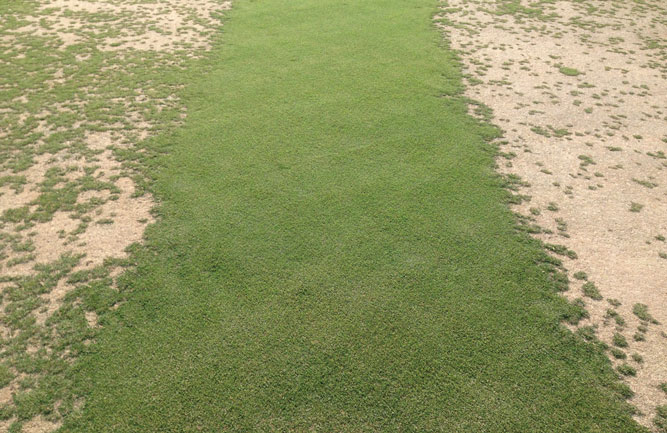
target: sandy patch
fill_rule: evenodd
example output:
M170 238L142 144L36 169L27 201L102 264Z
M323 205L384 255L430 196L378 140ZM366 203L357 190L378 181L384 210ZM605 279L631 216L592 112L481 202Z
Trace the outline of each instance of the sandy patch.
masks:
M122 0L109 0L97 2L73 0L56 0L43 3L35 16L25 16L26 25L19 28L18 32L28 32L40 37L55 37L61 40L60 49L79 43L95 39L98 49L108 51L137 50L162 51L171 51L179 49L191 50L194 55L209 47L211 28L215 26L216 13L229 8L229 3L207 0L193 4L174 1L141 3Z
M59 428L61 424L52 422L47 420L40 416L31 420L24 425L22 430L26 433L48 433L54 431Z
M564 245L578 254L575 260L564 258L572 283L566 297L583 299L592 317L579 325L594 327L599 339L614 347L614 333L624 336L628 347L615 347L618 359L610 355L614 365L628 364L636 370L636 376L623 376L636 394L631 401L641 412L636 419L651 428L656 406L667 403L667 395L657 387L667 381L667 280L667 160L664 153L667 149L667 4L658 0L642 2L573 1L559 0L552 2L448 0L441 10L441 25L453 48L459 51L467 76L466 95L493 109L494 121L505 133L499 144L504 156L498 159L499 172L518 175L529 184L519 192L531 198L514 208L545 230L535 236L548 243ZM644 304L659 324L640 319L632 312L636 304ZM585 272L590 283L572 278L576 272ZM602 300L589 297L597 289Z

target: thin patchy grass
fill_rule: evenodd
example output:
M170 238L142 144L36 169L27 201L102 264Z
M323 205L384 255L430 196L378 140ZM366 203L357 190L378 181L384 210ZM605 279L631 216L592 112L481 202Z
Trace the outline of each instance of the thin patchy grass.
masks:
M65 417L76 416L83 400L74 383L76 361L96 336L96 327L105 325L104 313L123 301L123 290L115 286L112 276L131 262L103 256L123 257L123 248L141 239L142 225L129 235L128 223L114 224L120 212L149 217L150 202L144 197L149 180L138 166L141 159L150 157L153 151L138 145L146 136L178 126L184 113L175 93L187 81L186 64L202 52L191 44L183 45L191 31L219 25L217 18L204 19L199 9L216 3L198 1L196 6L174 2L109 0L102 2L0 2L0 36L4 43L0 55L0 217L0 282L2 289L0 384L2 388L1 424L12 432L54 430ZM161 31L154 25L167 19L181 22L171 50L154 50L147 46L128 48ZM108 43L118 38L124 39L117 44ZM198 42L209 40L202 34Z

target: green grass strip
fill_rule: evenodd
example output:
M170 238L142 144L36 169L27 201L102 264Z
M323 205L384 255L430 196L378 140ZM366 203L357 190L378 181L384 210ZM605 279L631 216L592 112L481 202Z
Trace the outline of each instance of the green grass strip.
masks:
M599 349L579 341L558 323L569 309L536 261L541 253L537 243L516 232L500 180L493 174L493 149L482 138L489 131L467 116L464 101L451 97L460 91L460 70L432 23L434 0L238 0L226 23L222 43L210 54L205 75L194 74L185 94L189 117L184 128L154 144L169 149L156 176L155 192L161 203L161 222L149 230L147 247L136 253L138 267L126 280L132 290L129 300L115 313L78 372L89 392L83 417L69 422L64 431L91 432L430 432L640 432L614 391L611 366Z

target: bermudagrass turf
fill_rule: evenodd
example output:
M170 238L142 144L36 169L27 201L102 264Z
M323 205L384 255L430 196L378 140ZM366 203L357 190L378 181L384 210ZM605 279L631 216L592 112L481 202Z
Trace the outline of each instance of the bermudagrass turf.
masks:
M189 111L186 127L154 144L169 149L154 188L161 202L162 221L148 231L147 247L137 253L138 269L127 277L133 292L94 345L80 372L89 390L84 418L70 421L65 431L102 432L343 431L414 432L630 432L639 430L608 386L613 378L609 364L600 352L579 342L558 323L567 306L534 263L540 252L536 244L515 232L499 180L493 175L493 151L481 138L486 131L467 117L463 101L450 97L460 91L460 71L431 22L434 0L238 0L226 23L222 41L207 60L206 73L196 74L184 95Z

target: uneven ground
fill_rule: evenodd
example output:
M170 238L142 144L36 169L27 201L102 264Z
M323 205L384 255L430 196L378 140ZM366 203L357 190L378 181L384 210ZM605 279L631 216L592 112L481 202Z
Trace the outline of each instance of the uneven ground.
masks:
M154 203L146 191L147 178L135 167L144 151L135 144L181 121L185 113L175 93L185 82L176 73L209 46L211 31L219 26L219 13L229 5L215 0L199 1L195 6L178 1L148 2L116 0L100 2L56 0L0 3L0 286L2 290L0 389L1 418L0 431L49 432L60 425L62 417L77 411L82 402L73 391L70 367L95 334L99 314L118 306L124 297L113 279L127 263L125 248L141 240L145 226L154 220L150 211Z
M73 1L0 3L0 98L2 261L1 429L13 431L147 432L230 431L587 431L640 432L625 401L631 390L617 381L612 367L587 327L573 335L562 323L584 323L587 312L557 295L566 279L563 266L520 230L505 203L517 180L493 175L494 150L487 142L497 131L468 117L458 66L431 23L436 4L428 0L349 2L322 0L240 0L229 16L225 38L216 37L221 12L230 6L221 2ZM663 184L644 171L636 183L653 191ZM648 322L639 334L650 343L660 325ZM511 14L536 14L504 1ZM542 135L567 135L545 125ZM574 229L558 221L561 237ZM633 318L609 315L620 326ZM636 381L651 364L648 353ZM591 170L591 152L580 170ZM538 221L522 222L534 232Z
M565 258L571 282L567 297L584 303L591 317L580 322L579 329L610 344L609 355L636 395L631 401L642 411L637 418L651 427L656 407L667 404L667 393L660 387L667 382L667 176L667 6L664 1L491 1L447 0L439 17L452 47L458 51L466 68L469 97L490 107L505 136L499 140L503 153L498 162L502 172L519 176L525 183L518 192L530 197L516 206L530 232L548 244L565 245L577 258Z

